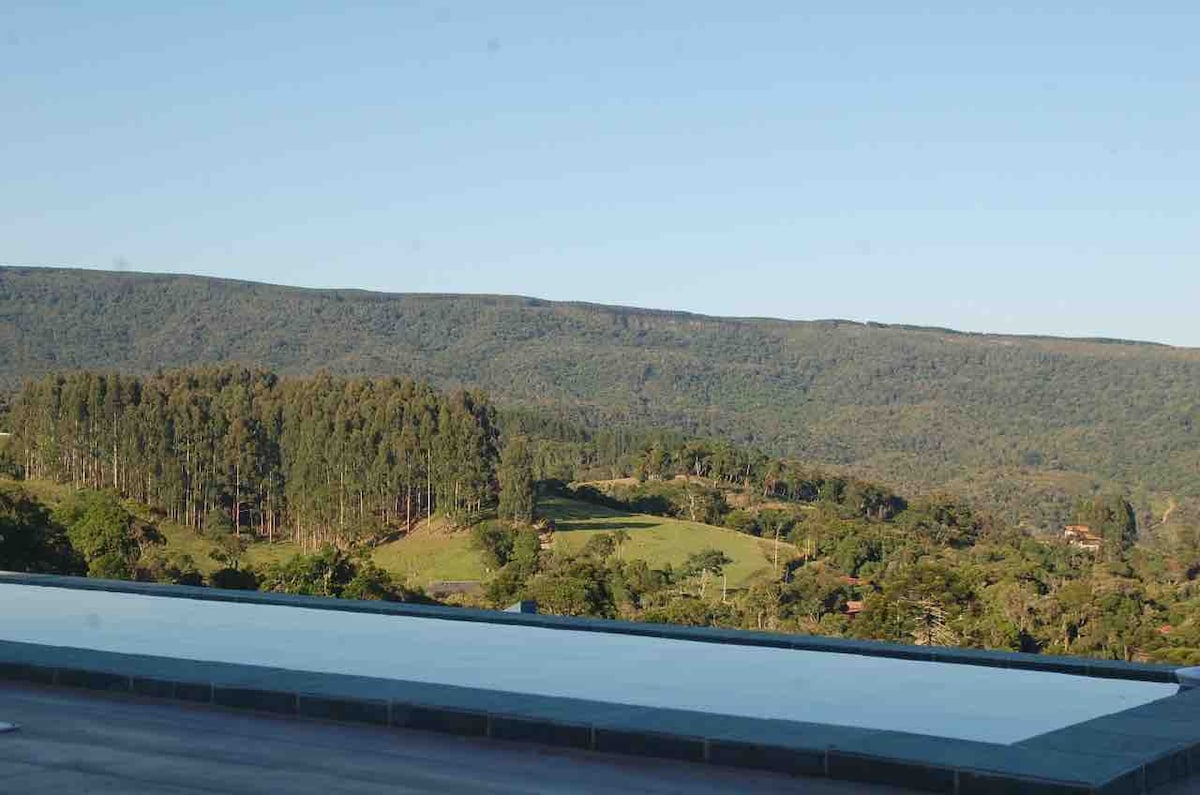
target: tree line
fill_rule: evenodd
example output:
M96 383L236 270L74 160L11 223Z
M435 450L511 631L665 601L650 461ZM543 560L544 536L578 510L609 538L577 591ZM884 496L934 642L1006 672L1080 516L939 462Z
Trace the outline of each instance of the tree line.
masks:
M282 534L311 550L328 543L346 545L391 528L406 528L436 512L467 515L495 502L498 432L494 408L480 392L440 393L428 385L400 379L338 378L323 373L310 378L283 378L264 370L217 368L162 372L147 377L91 372L57 374L27 383L11 407L11 455L27 477L69 484L77 488L106 489L148 505L172 521L200 530L210 525L231 522L235 536L247 532L273 539Z

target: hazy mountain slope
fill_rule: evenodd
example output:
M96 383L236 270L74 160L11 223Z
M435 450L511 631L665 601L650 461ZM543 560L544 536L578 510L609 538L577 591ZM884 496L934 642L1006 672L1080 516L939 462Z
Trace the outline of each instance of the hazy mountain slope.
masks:
M555 406L585 420L663 424L755 442L774 452L851 466L903 486L975 480L992 489L993 474L1011 484L1031 471L1074 473L1183 494L1200 494L1200 350L1117 342L1004 337L831 321L809 322L713 318L676 313L487 296L440 296L298 289L195 277L0 267L0 384L11 389L24 377L62 368L117 368L131 370L226 361L250 362L285 372L398 373L429 379L439 386L480 385L502 402Z

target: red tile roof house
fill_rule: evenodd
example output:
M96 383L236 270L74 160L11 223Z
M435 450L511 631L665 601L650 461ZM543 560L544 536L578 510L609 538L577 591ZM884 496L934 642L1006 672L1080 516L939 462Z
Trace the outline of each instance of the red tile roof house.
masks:
M1063 538L1072 546L1098 552L1102 544L1102 538L1093 532L1088 525L1067 525L1063 531Z

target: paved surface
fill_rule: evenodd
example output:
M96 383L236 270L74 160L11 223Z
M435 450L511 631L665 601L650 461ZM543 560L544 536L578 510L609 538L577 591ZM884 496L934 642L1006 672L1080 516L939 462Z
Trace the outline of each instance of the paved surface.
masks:
M455 793L774 793L791 791L825 795L899 795L900 789L741 771L691 764L610 756L398 730L379 729L246 714L214 708L0 682L0 718L21 724L18 732L0 735L0 793L101 793Z

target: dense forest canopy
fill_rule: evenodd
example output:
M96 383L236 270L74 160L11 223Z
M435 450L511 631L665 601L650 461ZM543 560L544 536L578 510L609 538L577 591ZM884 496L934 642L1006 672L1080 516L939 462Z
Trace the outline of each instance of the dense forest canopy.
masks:
M430 382L440 389L485 388L503 408L526 407L593 429L663 427L695 436L722 437L779 455L834 466L911 491L938 486L966 494L1030 528L1051 530L1066 520L1076 500L1112 484L1131 494L1146 523L1200 496L1200 351L1121 342L1005 337L832 321L804 322L724 318L491 296L388 295L354 291L307 290L196 277L2 267L0 274L0 384L15 389L22 378L72 368L110 368L149 374L163 366L248 362L289 375L310 375L323 368L336 375L401 376Z
M48 376L28 384L12 408L10 456L27 477L68 483L77 488L108 489L158 509L168 518L198 529L229 521L236 536L246 526L269 538L285 525L300 544L345 543L438 511L452 515L479 510L494 499L497 434L494 411L481 394L460 391L447 395L415 382L391 379L279 378L270 372L227 368L168 372L146 377L81 372Z

